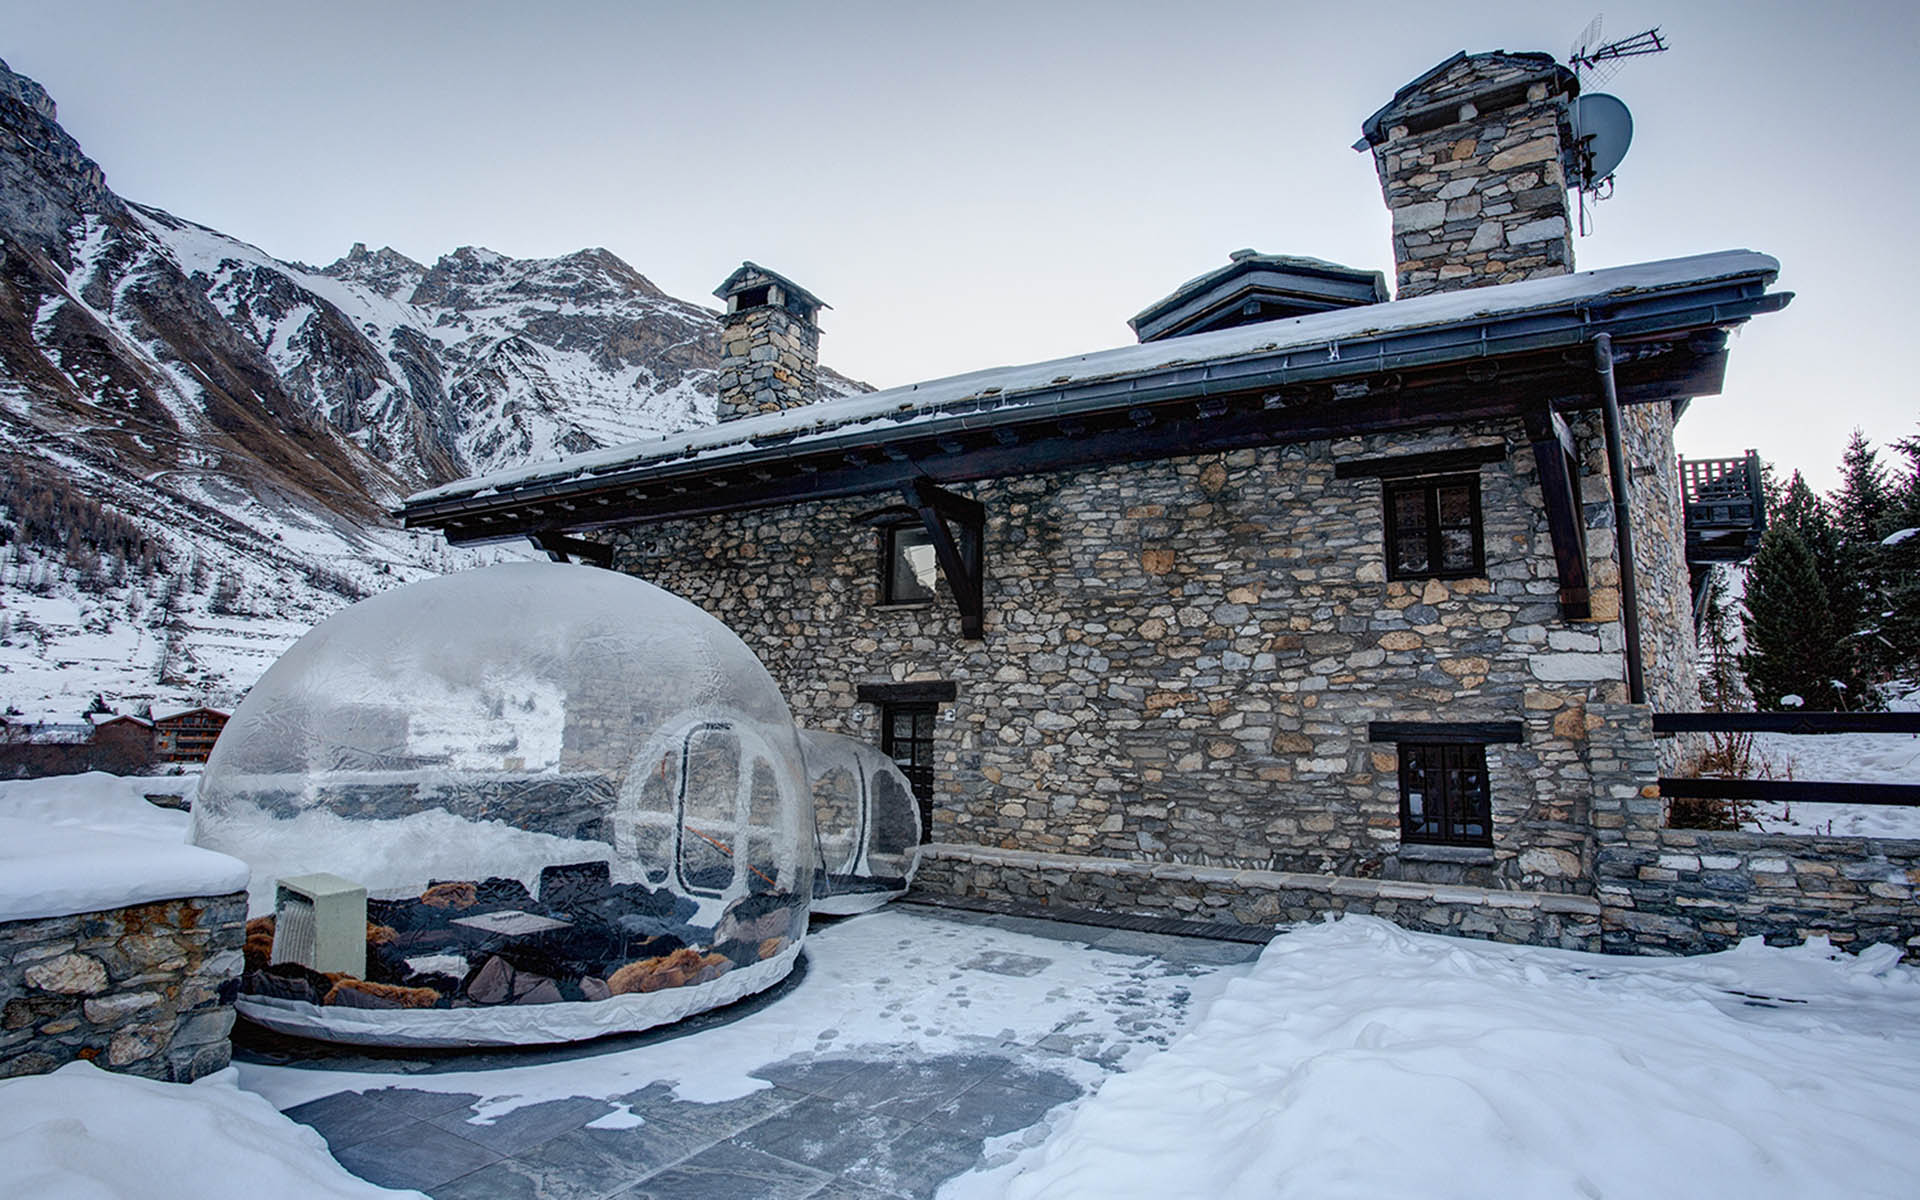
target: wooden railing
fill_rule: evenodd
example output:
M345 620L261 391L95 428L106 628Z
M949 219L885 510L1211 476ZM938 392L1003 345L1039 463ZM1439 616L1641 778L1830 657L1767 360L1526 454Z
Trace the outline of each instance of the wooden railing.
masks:
M1835 781L1765 780L1663 777L1658 781L1663 795L1670 798L1772 802L1833 803L1887 806L1920 806L1920 780L1910 784L1881 784ZM1655 713L1652 720L1655 734L1700 733L1773 733L1807 735L1854 733L1920 734L1920 712L1874 713L1812 712L1783 712L1775 713Z

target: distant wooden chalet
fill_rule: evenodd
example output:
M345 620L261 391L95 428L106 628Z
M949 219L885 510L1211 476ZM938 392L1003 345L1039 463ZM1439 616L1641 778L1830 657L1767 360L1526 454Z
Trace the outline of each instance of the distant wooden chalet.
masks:
M153 720L155 758L164 763L205 763L230 715L224 711L206 707L157 711Z
M907 769L929 810L920 885L956 896L1258 924L1331 910L1374 911L1416 926L1576 947L1657 936L1613 912L1603 876L1659 811L1649 705L1694 706L1690 568L1749 549L1761 512L1736 509L1737 472L1715 468L1681 486L1671 429L1690 401L1721 392L1733 329L1786 305L1774 259L1745 249L1575 274L1566 184L1575 78L1543 55L1456 55L1404 89L1363 127L1392 215L1398 298L1379 275L1307 258L1240 252L1132 318L1141 344L812 403L819 300L776 273L748 263L727 282L720 425L438 488L407 500L402 518L464 544L528 537L553 555L639 573L707 607L749 642L780 681L802 723L876 740Z

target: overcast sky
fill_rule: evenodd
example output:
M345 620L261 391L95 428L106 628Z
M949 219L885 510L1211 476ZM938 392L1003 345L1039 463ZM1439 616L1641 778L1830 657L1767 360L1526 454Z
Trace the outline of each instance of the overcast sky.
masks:
M1349 150L1363 120L1401 85L1458 49L1567 52L1598 3L1107 3L753 3L220 2L0 0L0 57L54 94L64 124L122 195L218 228L283 258L326 264L360 240L426 261L468 243L527 258L605 245L671 293L699 301L744 258L783 272L825 299L823 360L880 387L1127 343L1131 314L1243 246L1392 271L1389 225L1369 156ZM1613 38L1659 24L1674 50L1629 64L1605 87L1633 109L1636 141L1576 255L1583 269L1742 246L1776 255L1793 306L1753 322L1735 342L1725 396L1697 401L1680 427L1681 452L1706 458L1752 448L1828 487L1851 427L1880 443L1920 432L1912 362L1920 3L1662 3L1610 5L1604 31Z

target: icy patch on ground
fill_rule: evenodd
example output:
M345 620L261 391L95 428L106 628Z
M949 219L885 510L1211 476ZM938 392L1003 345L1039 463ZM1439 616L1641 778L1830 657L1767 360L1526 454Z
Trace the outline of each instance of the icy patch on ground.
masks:
M1249 975L1234 980L1185 1038L1081 1104L1047 1143L1000 1168L949 1182L944 1200L984 1197L1314 1197L1630 1197L1911 1196L1911 1151L1920 1135L1920 972L1899 966L1891 946L1849 958L1818 942L1787 951L1754 944L1695 959L1630 959L1486 944L1408 933L1380 920L1352 917L1279 937Z
M476 1096L472 1121L483 1122L543 1101L580 1096L612 1100L656 1083L668 1084L679 1100L705 1104L732 1100L770 1086L753 1073L774 1063L830 1057L892 1058L987 1051L1016 1060L1030 1058L1086 1087L1166 1044L1241 967L1181 971L1148 954L1119 953L896 909L848 919L808 935L809 970L801 982L777 1001L735 1022L680 1038L594 1057L494 1070L401 1075L323 1071L242 1063L242 1084L283 1108L345 1090L402 1087ZM968 965L995 954L1022 956L1024 975Z
M380 1188L356 1178L335 1163L318 1133L283 1116L260 1098L236 1087L231 1068L185 1086L101 1071L88 1063L74 1062L50 1074L0 1081L0 1162L5 1162L5 1186L8 1196L83 1199L138 1196L146 1200L255 1200L259 1197L365 1198L421 1195Z

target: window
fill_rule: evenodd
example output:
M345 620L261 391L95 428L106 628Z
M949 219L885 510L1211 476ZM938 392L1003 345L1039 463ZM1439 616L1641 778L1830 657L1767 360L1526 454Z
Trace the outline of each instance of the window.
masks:
M1484 573L1484 559L1479 484L1475 475L1385 481L1383 485L1388 573L1389 579L1469 577Z
M737 292L734 298L734 312L771 304L771 285L761 285Z
M930 534L922 525L895 524L882 528L881 602L887 604L922 603L934 600L938 567L935 548Z
M910 783L921 811L922 837L930 836L932 825L934 727L938 704L929 702L886 702L881 704L882 750L891 757Z
M1429 844L1486 847L1492 846L1489 780L1483 744L1402 742L1398 747L1402 842Z

